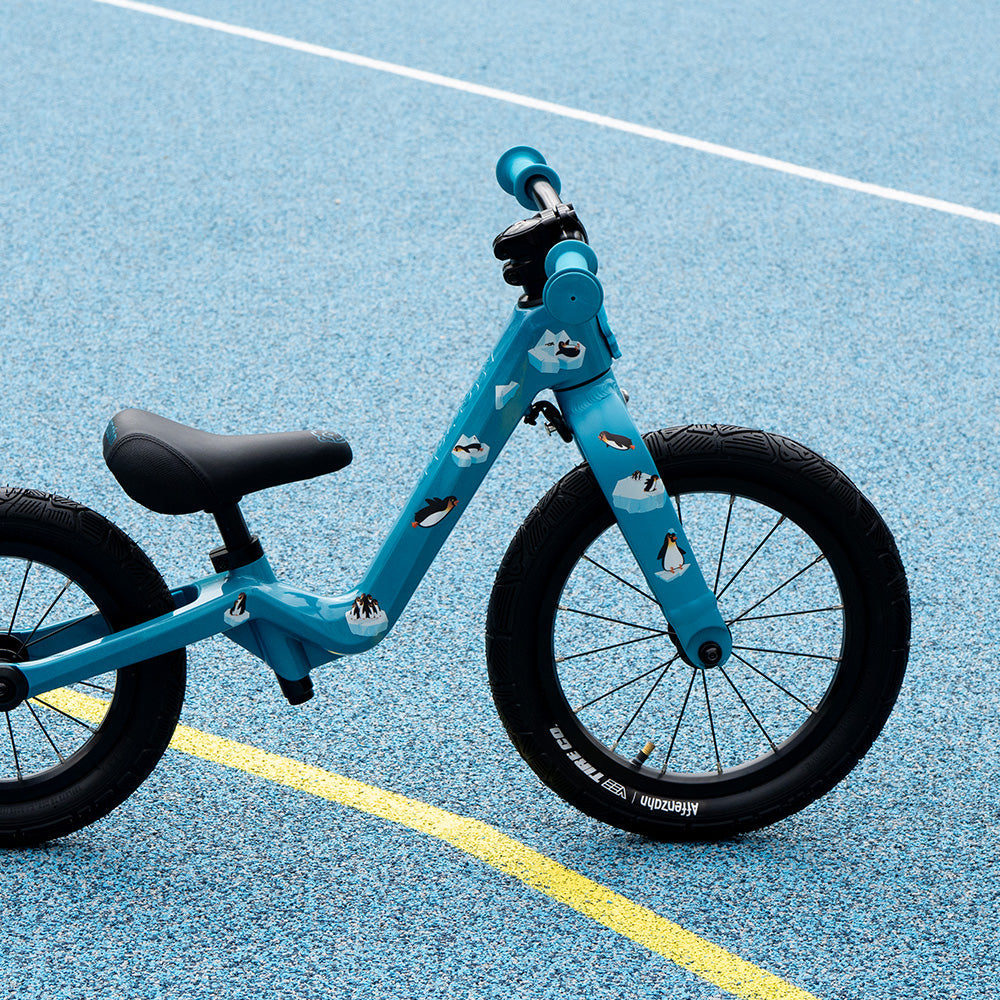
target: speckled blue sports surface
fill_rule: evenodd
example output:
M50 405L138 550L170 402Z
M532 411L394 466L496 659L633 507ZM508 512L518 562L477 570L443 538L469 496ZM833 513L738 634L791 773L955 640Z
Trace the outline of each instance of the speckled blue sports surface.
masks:
M375 652L316 671L317 698L293 710L266 669L221 638L191 649L185 723L474 817L823 999L990 998L1000 989L998 838L998 434L1000 430L1000 228L439 86L86 0L5 0L0 17L0 329L3 381L0 481L64 492L102 511L141 543L171 585L206 574L215 531L207 515L171 518L146 513L122 494L101 461L100 433L115 410L134 404L221 433L329 426L352 440L355 463L331 477L254 495L243 506L280 576L334 594L358 580L498 334L514 301L489 250L493 235L523 213L492 179L496 156L516 142L540 147L559 172L600 256L609 312L626 354L617 369L640 427L711 421L766 427L804 441L844 468L885 515L907 566L914 605L913 648L905 687L881 739L847 781L803 813L756 834L714 845L657 845L587 820L541 787L507 742L487 690L482 635L492 575L512 532L576 452L531 427L518 432L393 633ZM663 958L430 837L263 780L170 751L148 782L108 819L48 847L3 856L0 877L0 996L58 998L717 998L723 993ZM761 2L398 4L385 0L184 0L189 13L510 91L984 211L1000 211L1000 7L975 1Z

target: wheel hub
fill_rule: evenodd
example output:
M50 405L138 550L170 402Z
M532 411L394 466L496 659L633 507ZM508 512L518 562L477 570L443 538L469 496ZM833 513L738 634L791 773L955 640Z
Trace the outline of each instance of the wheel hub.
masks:
M8 712L17 707L27 696L28 688L27 681L22 672L14 664L24 662L29 658L26 644L12 634L0 635L0 712Z
M702 644L698 652L703 665L707 668L718 666L722 662L723 652L719 644L713 641L709 641Z
M684 662L689 666L699 669L711 669L719 666L723 659L723 651L719 644L713 641L704 642L698 649L699 663L692 662L691 658L686 654L672 625L667 624L667 635Z
M26 644L14 635L8 634L4 635L0 635L0 663L18 663L27 661L29 657Z
M28 693L28 683L22 672L12 664L0 664L0 712L10 712L24 701Z

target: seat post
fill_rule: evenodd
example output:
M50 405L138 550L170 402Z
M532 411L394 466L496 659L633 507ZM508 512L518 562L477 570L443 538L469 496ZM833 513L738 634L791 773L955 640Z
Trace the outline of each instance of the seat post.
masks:
M255 562L263 556L263 550L257 535L251 535L238 504L234 504L210 512L215 520L223 540L223 546L212 550L210 556L213 566L217 572L225 572Z

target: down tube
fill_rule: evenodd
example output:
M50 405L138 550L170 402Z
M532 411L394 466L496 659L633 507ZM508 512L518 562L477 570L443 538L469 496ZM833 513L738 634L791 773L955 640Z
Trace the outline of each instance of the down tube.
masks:
M358 588L360 603L385 614L383 629L388 630L395 623L438 552L537 393L550 386L552 379L539 373L527 362L527 350L544 331L544 322L535 311L516 310L500 342L479 375L400 516Z

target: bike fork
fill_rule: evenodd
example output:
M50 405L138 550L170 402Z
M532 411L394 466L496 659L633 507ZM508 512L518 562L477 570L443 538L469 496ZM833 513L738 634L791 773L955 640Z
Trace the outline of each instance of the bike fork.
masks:
M616 518L618 525L667 621L685 658L694 666L711 667L723 664L731 655L732 641L714 595L705 581L692 548L668 494L669 484L663 483L651 455L626 408L624 398L611 371L586 385L555 392L560 409Z

